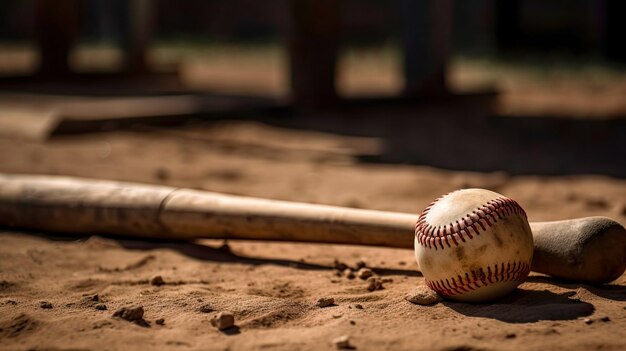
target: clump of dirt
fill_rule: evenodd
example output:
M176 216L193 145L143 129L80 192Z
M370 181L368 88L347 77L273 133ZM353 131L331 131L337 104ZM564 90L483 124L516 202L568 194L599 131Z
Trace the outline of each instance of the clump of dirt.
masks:
M219 330L225 330L231 328L235 325L235 321L234 314L231 312L227 311L224 311L220 312L215 316L211 319L211 325L218 329Z
M373 276L373 273L371 269L367 268L360 268L357 272L357 277L363 280L365 280Z
M150 280L150 284L154 286L160 286L166 284L164 280L161 275L155 275L157 276L153 276Z
M410 302L415 304L422 305L429 305L433 304L437 302L443 301L443 298L434 291L425 285L420 285L412 289L405 295L405 299Z
M119 309L113 313L112 317L116 317L136 324L143 327L149 327L149 324L143 319L144 311L143 306L130 306L128 307L123 307Z
M335 301L333 297L322 297L317 300L316 305L317 306L321 308L332 306L335 304Z
M367 279L367 284L366 289L369 291L381 290L384 289L383 282L383 281L380 277L376 277L372 276Z
M336 348L341 350L346 349L352 349L353 347L351 346L349 337L345 335L332 339L332 343Z

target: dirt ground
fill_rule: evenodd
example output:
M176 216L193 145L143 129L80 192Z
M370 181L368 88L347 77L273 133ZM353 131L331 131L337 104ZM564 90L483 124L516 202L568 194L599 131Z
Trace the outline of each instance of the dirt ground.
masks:
M357 350L555 350L626 350L626 274L607 286L594 286L559 282L535 273L511 295L494 303L478 305L444 302L429 306L413 305L404 299L405 294L423 281L411 250L282 243L200 241L192 243L171 243L125 240L99 237L67 238L4 229L0 233L0 349L15 350L71 349L256 350L308 350L335 349L331 340L345 334ZM175 131L122 131L98 134L56 137L44 143L0 139L0 172L17 173L57 174L182 186L235 194L372 209L418 213L434 198L459 187L483 187L516 199L525 208L531 221L552 220L595 215L609 216L626 225L626 181L602 176L511 176L501 173L454 172L422 166L359 163L351 150L372 140L276 128L254 122L219 122L192 126ZM384 289L370 292L364 280L336 276L334 260L353 266L361 259L385 280ZM124 306L144 306L144 326L111 317L115 311ZM232 311L237 327L221 332L212 327L209 320L220 311ZM314 305L320 297L333 297L336 304L322 309ZM149 280L159 274L166 284L153 286Z

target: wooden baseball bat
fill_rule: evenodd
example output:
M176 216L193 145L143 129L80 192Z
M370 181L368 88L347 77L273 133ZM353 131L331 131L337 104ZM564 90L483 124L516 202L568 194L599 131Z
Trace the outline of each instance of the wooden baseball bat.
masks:
M187 240L205 238L288 241L364 245L412 249L414 245L414 228L418 215L318 205L227 195L205 191L160 186L55 176L11 175L0 174L0 225L56 232L84 234L106 234L120 236ZM573 281L597 284L609 282L619 277L626 268L626 230L618 223L606 217L588 217L554 222L530 222L535 244L532 270L559 278Z

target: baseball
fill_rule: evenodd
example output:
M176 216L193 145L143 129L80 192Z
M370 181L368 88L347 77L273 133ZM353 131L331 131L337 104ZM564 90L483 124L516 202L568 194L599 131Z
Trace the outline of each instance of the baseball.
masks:
M415 252L417 261L428 286L444 297L454 300L472 302L481 302L496 299L509 293L525 280L530 270L533 253L533 238L525 212L517 202L500 194L482 189L466 189L452 192L439 198L425 208L419 217L415 229Z

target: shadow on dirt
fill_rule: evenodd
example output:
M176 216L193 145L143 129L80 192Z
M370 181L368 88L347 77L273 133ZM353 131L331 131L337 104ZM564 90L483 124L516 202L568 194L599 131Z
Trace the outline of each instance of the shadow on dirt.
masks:
M509 323L527 323L536 322L544 320L571 320L591 315L595 309L594 305L582 301L573 297L576 293L570 292L558 294L545 290L541 291L535 290L518 289L511 294L491 304L473 304L450 302L443 302L446 306L465 316L490 318Z
M552 278L540 276L527 277L527 282L536 283L543 283L557 286L568 289L577 290L582 294L588 293L606 299L617 301L626 301L626 287L624 286L609 284L595 286L586 284L556 280Z
M171 249L196 260L229 263L227 262L240 263L257 266L258 265L269 265L284 266L304 270L333 270L334 267L292 260L282 259L260 258L240 255L230 250L228 246L213 247L192 242L176 241L156 241L134 240L123 240L112 238L108 238L115 240L126 249L137 250ZM423 276L419 271L408 269L407 270L372 267L375 272L380 275L390 275Z
M118 237L103 235L98 235L116 242L123 248L131 250L146 250L169 249L196 260L224 263L237 263L255 266L262 265L272 265L288 267L303 270L325 270L329 271L335 269L333 266L329 266L292 260L253 257L240 255L232 251L228 245L223 245L214 247L193 242L183 241L137 239L121 239ZM56 233L43 233L34 231L20 230L25 234L36 236L53 241L87 241L91 236L78 236L64 235ZM376 273L382 276L389 275L400 275L416 277L422 276L421 272L411 269L398 269L375 267L371 267Z

